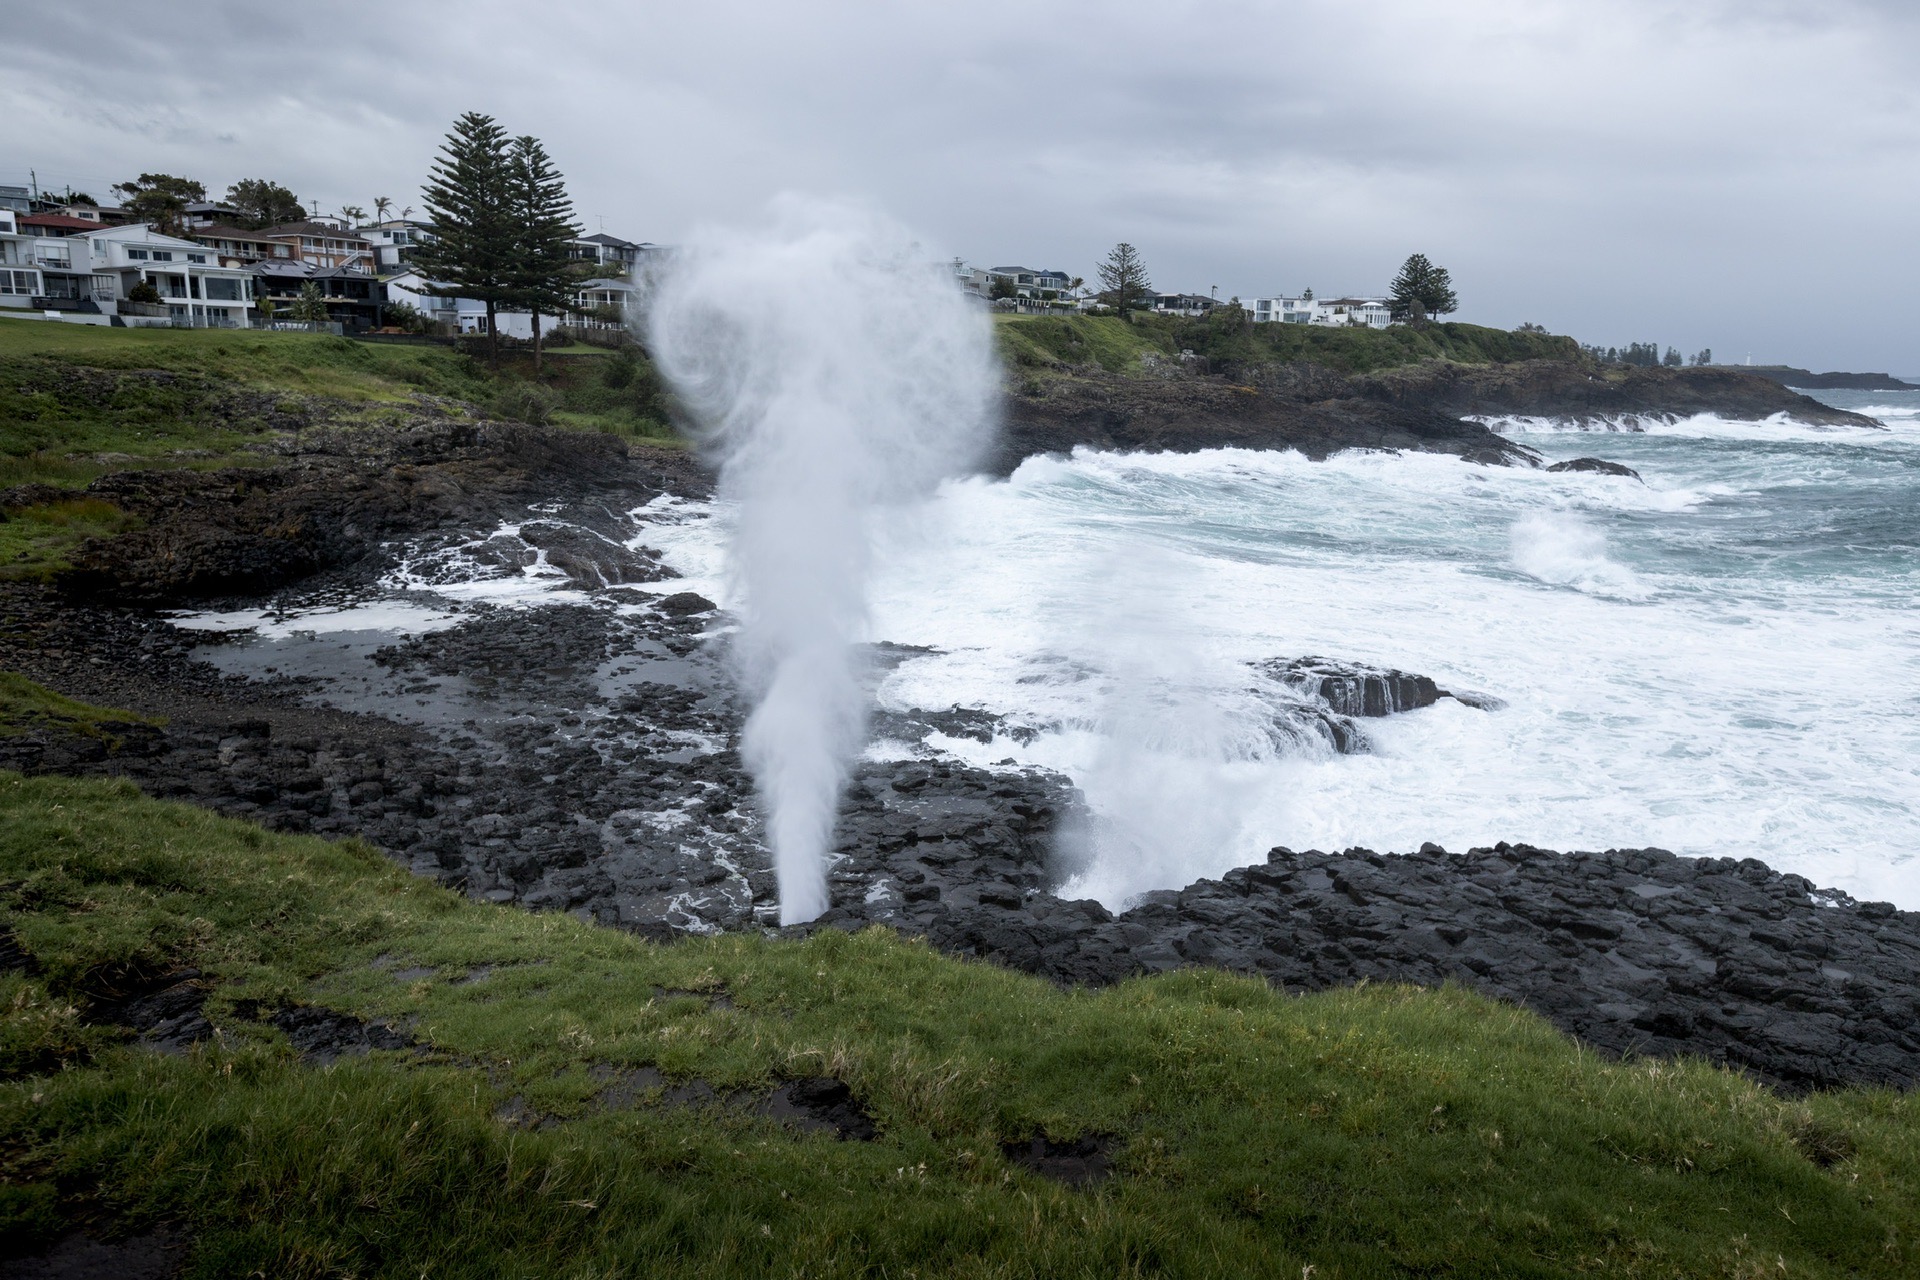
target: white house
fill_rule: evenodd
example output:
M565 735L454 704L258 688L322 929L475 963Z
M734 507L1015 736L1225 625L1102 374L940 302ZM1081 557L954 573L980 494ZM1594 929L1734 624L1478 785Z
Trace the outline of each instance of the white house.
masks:
M0 208L0 308L23 309L31 307L34 299L44 294L42 273L35 257L36 237L23 233L17 222L18 214L12 208Z
M217 325L244 323L253 298L251 273L242 267L221 265L218 253L197 242L159 233L146 224L131 224L72 236L58 243L71 247L72 259L65 271L75 277L85 275L94 300L124 300L142 280L154 285L172 319Z
M1324 323L1337 326L1385 329L1392 324L1390 299L1367 296L1349 296L1329 300L1321 304L1327 318Z
M1366 327L1384 329L1392 323L1390 300L1378 297L1347 296L1328 300L1315 299L1309 294L1299 297L1273 297L1252 299L1243 304L1255 323L1294 323L1336 327Z
M379 272L398 271L404 267L416 247L432 239L429 224L415 219L401 218L376 223L359 229L358 235L371 246L374 258L374 269Z
M244 324L253 295L247 271L219 265L218 255L199 243L158 233L144 223L77 231L64 226L41 228L9 212L0 212L0 306L31 309L58 317L108 324L116 313L131 314L144 321L184 320L200 325ZM152 284L166 309L164 316L124 306L130 292L143 280Z
M603 232L578 237L570 241L570 256L577 261L591 262L613 274L633 275L637 269L666 252L662 246L647 242L632 242Z
M485 302L469 298L440 296L432 292L436 284L414 268L408 267L383 280L388 303L403 302L413 307L435 324L446 325L458 334L483 334L488 331ZM531 312L500 310L495 315L497 331L503 336L530 341L533 335ZM564 318L543 313L540 324L544 337Z
M583 281L578 285L574 297L574 304L579 314L571 318L571 322L595 328L618 328L622 322L595 316L593 312L605 308L617 310L623 318L636 314L639 289L626 280L606 278Z

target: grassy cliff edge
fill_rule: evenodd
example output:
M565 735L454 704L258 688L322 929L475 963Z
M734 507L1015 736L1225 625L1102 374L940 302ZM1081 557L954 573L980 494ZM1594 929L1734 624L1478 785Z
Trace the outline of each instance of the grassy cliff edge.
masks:
M80 1222L169 1223L196 1239L192 1275L690 1276L1545 1275L1909 1275L1920 1214L1920 1116L1912 1097L1856 1089L1791 1100L1701 1063L1601 1060L1530 1015L1459 990L1373 986L1298 998L1226 973L1190 970L1095 992L1065 990L876 931L785 940L733 935L659 945L567 918L477 904L409 876L363 845L272 834L115 784L0 775L0 924L13 971L0 977L0 1236L21 1251ZM867 1143L796 1133L727 1100L797 1076L834 1076L849 1085L879 1126ZM306 1063L267 1011L317 1006L399 1028L411 1047ZM129 996L179 981L204 992L211 1034L183 1052L160 1053L112 1020ZM1080 1189L1035 1176L1004 1148L1040 1135L1107 1142L1115 1176ZM674 1105L693 1080L713 1089L710 1106Z

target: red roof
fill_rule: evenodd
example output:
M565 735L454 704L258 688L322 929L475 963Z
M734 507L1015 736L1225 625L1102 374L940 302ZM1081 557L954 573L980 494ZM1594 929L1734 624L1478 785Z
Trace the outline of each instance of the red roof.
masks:
M105 223L65 215L49 214L24 215L16 219L17 224L74 230L104 230L108 228Z

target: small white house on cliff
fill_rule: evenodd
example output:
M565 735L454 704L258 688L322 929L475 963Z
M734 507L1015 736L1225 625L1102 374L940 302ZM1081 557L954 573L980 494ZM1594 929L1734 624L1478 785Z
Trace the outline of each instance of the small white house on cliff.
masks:
M1344 296L1332 299L1316 299L1309 293L1296 297L1280 296L1252 299L1243 304L1255 323L1293 323L1335 327L1365 327L1383 329L1392 324L1390 299L1370 296Z

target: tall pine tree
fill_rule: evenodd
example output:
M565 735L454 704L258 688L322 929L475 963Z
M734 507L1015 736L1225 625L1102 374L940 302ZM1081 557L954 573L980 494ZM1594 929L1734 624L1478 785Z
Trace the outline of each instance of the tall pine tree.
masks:
M422 194L433 237L415 253L416 266L435 282L435 295L470 297L485 303L491 364L498 367L497 314L499 305L514 297L513 264L518 251L518 230L513 203L514 185L507 133L489 116L470 111L461 116L443 144Z
M515 250L510 270L510 285L514 302L531 312L536 377L540 374L542 359L540 320L542 313L563 314L570 300L571 266L570 241L580 234L562 176L557 172L539 140L529 135L514 139L508 159L512 211L516 224Z
M1098 299L1104 304L1112 307L1125 317L1129 311L1146 307L1151 297L1151 288L1146 269L1136 250L1130 243L1121 242L1111 251L1106 260L1098 265L1098 276L1103 287Z
M1435 266L1424 254L1415 253L1408 258L1391 284L1391 315L1394 320L1419 324L1430 316L1435 317L1456 311L1458 304L1447 269Z

